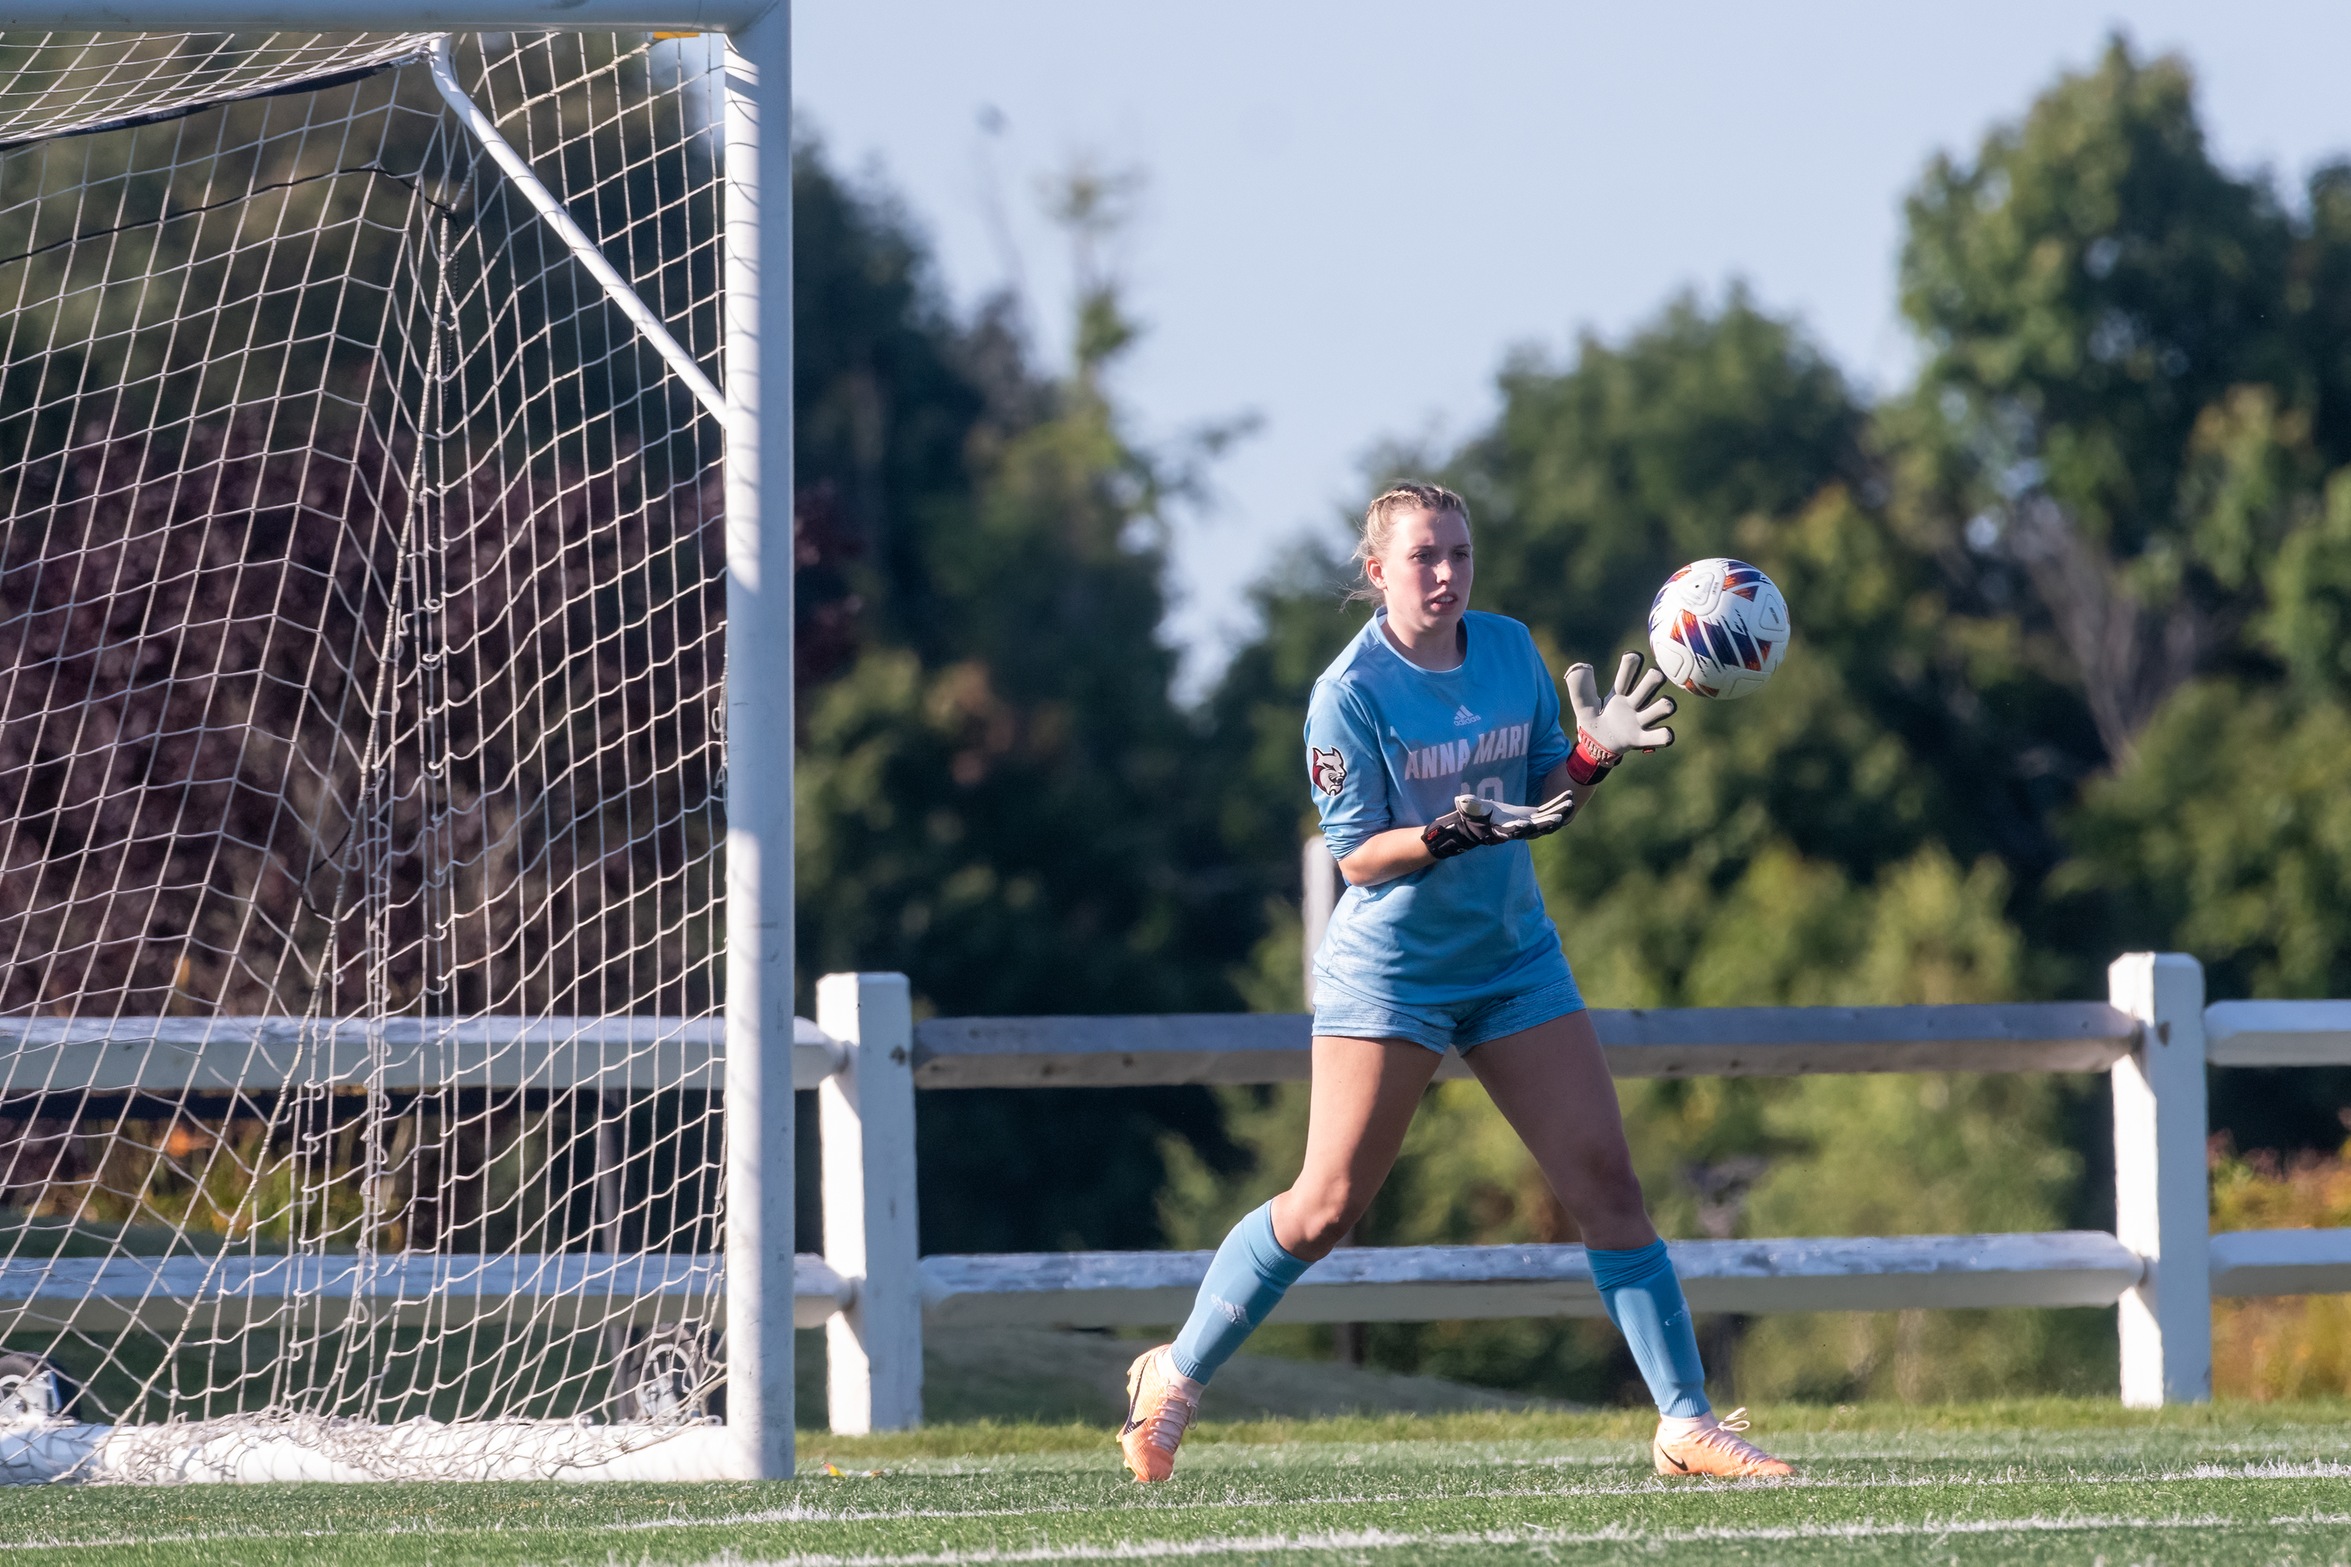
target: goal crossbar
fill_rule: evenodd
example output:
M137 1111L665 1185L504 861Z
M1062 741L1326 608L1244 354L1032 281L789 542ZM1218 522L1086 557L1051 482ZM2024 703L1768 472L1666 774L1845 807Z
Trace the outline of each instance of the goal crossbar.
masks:
M666 29L733 33L744 31L786 9L786 0L414 0L364 17L372 27L397 26L414 31L613 31ZM336 32L354 31L355 11L347 0L229 0L217 5L185 0L105 0L81 5L0 0L0 27L137 32L270 30Z

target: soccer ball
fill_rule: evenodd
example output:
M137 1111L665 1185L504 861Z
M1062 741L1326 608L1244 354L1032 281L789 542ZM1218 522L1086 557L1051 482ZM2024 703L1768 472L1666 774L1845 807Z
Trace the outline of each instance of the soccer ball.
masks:
M1658 667L1673 684L1703 697L1726 699L1742 698L1761 688L1781 663L1792 630L1784 596L1761 569L1738 560L1710 557L1675 571L1658 591L1648 617L1650 645Z

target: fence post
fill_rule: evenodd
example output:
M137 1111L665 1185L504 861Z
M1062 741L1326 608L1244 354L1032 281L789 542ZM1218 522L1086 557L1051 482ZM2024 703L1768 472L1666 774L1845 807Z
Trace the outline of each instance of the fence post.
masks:
M2110 1003L2143 1024L2139 1044L2112 1070L2118 1238L2145 1261L2146 1276L2120 1300L2121 1395L2127 1407L2157 1407L2169 1402L2204 1402L2211 1397L2212 1357L2203 974L2199 962L2184 954L2131 953L2117 958L2109 969Z
M898 973L828 974L817 983L817 1024L845 1046L844 1065L818 1088L825 1257L833 1269L856 1286L851 1307L827 1321L827 1384L831 1430L842 1435L910 1428L921 1423L922 1354L918 1254L911 1022L908 980Z

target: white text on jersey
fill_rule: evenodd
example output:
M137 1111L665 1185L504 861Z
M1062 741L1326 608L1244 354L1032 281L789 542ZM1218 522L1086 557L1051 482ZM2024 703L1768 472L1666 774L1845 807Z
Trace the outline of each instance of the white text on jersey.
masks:
M1405 780L1453 777L1467 767L1527 755L1531 737L1531 722L1497 728L1472 739L1466 738L1408 751L1404 776Z

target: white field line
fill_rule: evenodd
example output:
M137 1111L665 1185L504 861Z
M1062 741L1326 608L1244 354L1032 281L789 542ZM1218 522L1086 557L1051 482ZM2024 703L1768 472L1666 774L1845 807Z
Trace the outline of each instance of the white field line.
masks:
M2062 1483L2103 1485L2200 1480L2267 1480L2305 1478L2351 1478L2351 1465L2300 1465L2268 1464L2233 1470L2205 1464L2194 1470L2134 1476L2021 1474L1845 1479L1798 1478L1692 1486L1687 1480L1661 1478L1627 1483L1538 1488L1516 1487L1427 1492L1378 1491L1308 1496L1145 1497L1116 1511L1117 1517L1135 1518L1191 1512L1520 1500L1551 1500L1795 1489L1899 1491L1961 1485L1983 1487ZM1019 1507L976 1508L826 1509L798 1502L789 1507L701 1520L643 1519L593 1526L600 1532L620 1534L711 1526L730 1527L785 1523L873 1523L903 1520L940 1521L1039 1518L1112 1512L1089 1503L1056 1503Z
M2130 1459L2110 1445L2082 1442L1931 1445L1927 1442L1871 1444L1857 1442L1807 1453L1793 1461L1846 1464L1936 1461L1975 1463L2121 1462ZM1623 1467L1635 1445L1602 1452L1550 1454L1494 1452L1436 1459L1431 1468L1466 1471L1481 1468L1539 1468L1555 1470L1595 1470ZM899 1476L944 1479L1089 1472L1098 1465L1075 1461L1051 1468L1021 1467L1018 1457L1001 1460L908 1460L888 1472ZM2282 1449L2313 1454L2307 1461L2351 1463L2351 1439L2331 1434L2324 1442L2271 1440L2198 1441L2197 1449L2216 1455L2275 1453ZM1334 1466L1328 1454L1287 1447L1265 1450L1278 1456L1251 1460L1239 1466L1241 1472L1261 1473ZM1443 1445L1470 1446L1475 1444L1381 1443L1355 1448L1368 1459L1409 1461ZM1078 1460L1078 1453L1058 1453L1038 1456ZM2321 1447L2337 1453L2334 1461L2318 1455ZM1232 1453L1235 1447L1219 1447L1216 1451Z
M1190 1559L1228 1555L1260 1556L1340 1551L1375 1551L1603 1544L1658 1545L1717 1543L1855 1542L1881 1538L1948 1538L2018 1534L2080 1533L2115 1530L2224 1531L2253 1527L2334 1526L2351 1524L2351 1515L2308 1515L2236 1521L2212 1516L2145 1519L2122 1517L2049 1517L1909 1523L1648 1529L1621 1526L1585 1531L1516 1528L1469 1532L1335 1531L1315 1534L1238 1536L1182 1541L1146 1541L902 1554L807 1554L751 1559L732 1554L712 1559L705 1567L987 1567L992 1564Z
M2213 1465L2138 1475L2004 1474L1843 1479L1804 1477L1698 1486L1684 1480L1658 1479L1618 1484L1425 1492L1363 1492L1335 1495L1141 1499L1132 1507L1112 1509L1084 1502L989 1508L890 1508L828 1507L807 1502L721 1514L632 1519L612 1522L556 1521L449 1527L379 1525L363 1530L233 1530L163 1534L0 1539L0 1553L71 1548L118 1548L144 1545L325 1540L357 1535L443 1538L508 1537L546 1533L608 1535L788 1524L839 1524L1044 1518L1094 1513L1134 1520L1185 1512L1519 1500L1542 1500L1804 1489L1900 1491L1958 1485L1980 1488L2034 1484L2107 1485L2201 1481L2351 1478L2351 1464L2270 1462L2233 1467ZM2270 1518L2269 1523L2351 1523L2351 1515ZM754 1563L726 1557L729 1567L782 1567L803 1561L798 1556ZM872 1562L929 1563L930 1557L876 1558ZM2191 1523L2153 1521L2133 1526L2189 1527ZM1639 1534L1640 1538L1680 1537L1669 1530ZM2215 1517L2193 1526L2237 1526ZM1969 1533L1977 1525L1935 1525ZM973 1563L998 1560L985 1554L968 1558ZM1567 1544L1584 1540L1582 1535L1560 1535ZM810 1564L836 1559L808 1556ZM1605 1531L1592 1539L1618 1539ZM865 1563L861 1556L838 1561Z

